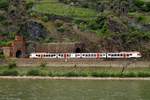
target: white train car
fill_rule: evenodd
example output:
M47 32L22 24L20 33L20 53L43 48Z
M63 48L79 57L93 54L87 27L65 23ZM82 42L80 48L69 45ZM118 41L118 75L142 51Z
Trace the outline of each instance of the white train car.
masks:
M121 52L117 53L107 53L107 58L117 59L130 58L141 58L142 57L140 52Z
M29 58L53 58L51 59L56 58L57 58L57 54L53 53L31 53Z
M97 59L106 58L106 53L82 53L81 56L82 54L82 58L93 58Z
M134 58L140 58L142 57L140 52L119 52L117 53L31 53L29 57L30 58L38 58L36 59L40 58L44 58L55 59L80 59L78 58L87 59L123 59L127 58L125 59Z

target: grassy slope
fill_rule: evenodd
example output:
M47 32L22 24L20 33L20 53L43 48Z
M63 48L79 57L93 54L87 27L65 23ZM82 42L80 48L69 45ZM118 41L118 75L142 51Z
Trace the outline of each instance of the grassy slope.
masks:
M45 13L53 14L62 16L66 16L74 18L83 19L89 19L95 17L97 14L98 13L94 10L86 8L76 7L71 6L63 4L64 3L60 3L56 0L44 0L40 3L37 2L37 4L35 4L33 10L38 12ZM149 13L144 13L146 14L139 12L141 13L137 12L132 12L134 13L129 13L130 16L137 18L142 16L142 22L146 24L149 24L150 22L150 17ZM150 2L150 0L142 0L145 2ZM31 1L35 2L35 0L28 0L28 2L32 2Z
M39 3L35 4L34 8L32 9L35 11L45 13L53 14L62 16L66 16L76 18L80 18L84 19L88 18L95 17L97 13L96 12L96 11L89 9L79 7L75 7L67 5L60 3L56 0L43 0L42 3ZM30 1L32 0L27 0Z

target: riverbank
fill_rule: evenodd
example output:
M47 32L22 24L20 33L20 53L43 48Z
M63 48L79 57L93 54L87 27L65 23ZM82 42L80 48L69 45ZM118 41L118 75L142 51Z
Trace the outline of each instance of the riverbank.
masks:
M142 77L140 78L146 77L150 77L150 68L137 68L139 69L131 68L96 68L98 67L93 68L89 67L85 68L79 67L71 67L73 68L63 67L64 68L60 67L59 68L53 67L33 67L29 68L15 67L15 68L4 66L6 67L0 67L0 76L32 76L49 77L115 77L113 78L120 77L120 78L131 77L135 78Z
M51 77L114 77L114 78L118 77L122 78L127 77L146 77L150 77L150 67L139 67L141 68L135 67L131 67L124 65L126 66L120 67L111 67L113 66L107 67L81 67L77 66L67 67L51 67L49 66L45 63L41 63L40 65L27 67L22 67L17 65L16 63L12 62L5 66L0 66L0 76L34 76Z
M115 77L116 78L112 77L102 77L104 78L100 77L48 77L34 76L0 76L0 79L13 79L11 80L18 79L23 79L38 80L115 80L113 81L117 80L115 81L119 80L123 80L121 81L126 80L146 80L150 81L150 77L144 78L145 77L141 78L142 77L133 78L123 77L125 78Z

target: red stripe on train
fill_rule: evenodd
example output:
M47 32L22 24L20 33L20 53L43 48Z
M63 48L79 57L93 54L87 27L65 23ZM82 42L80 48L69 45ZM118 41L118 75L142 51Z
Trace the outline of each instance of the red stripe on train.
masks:
M96 57L97 59L101 58L99 53L96 53Z
M66 60L66 53L64 53L64 57Z

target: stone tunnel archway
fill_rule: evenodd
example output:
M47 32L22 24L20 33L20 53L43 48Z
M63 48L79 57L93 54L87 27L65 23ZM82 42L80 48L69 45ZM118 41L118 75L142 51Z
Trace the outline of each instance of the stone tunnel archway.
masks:
M20 50L19 49L16 53L16 58L21 58L22 54L22 51Z
M81 49L80 48L76 48L75 53L81 53Z

